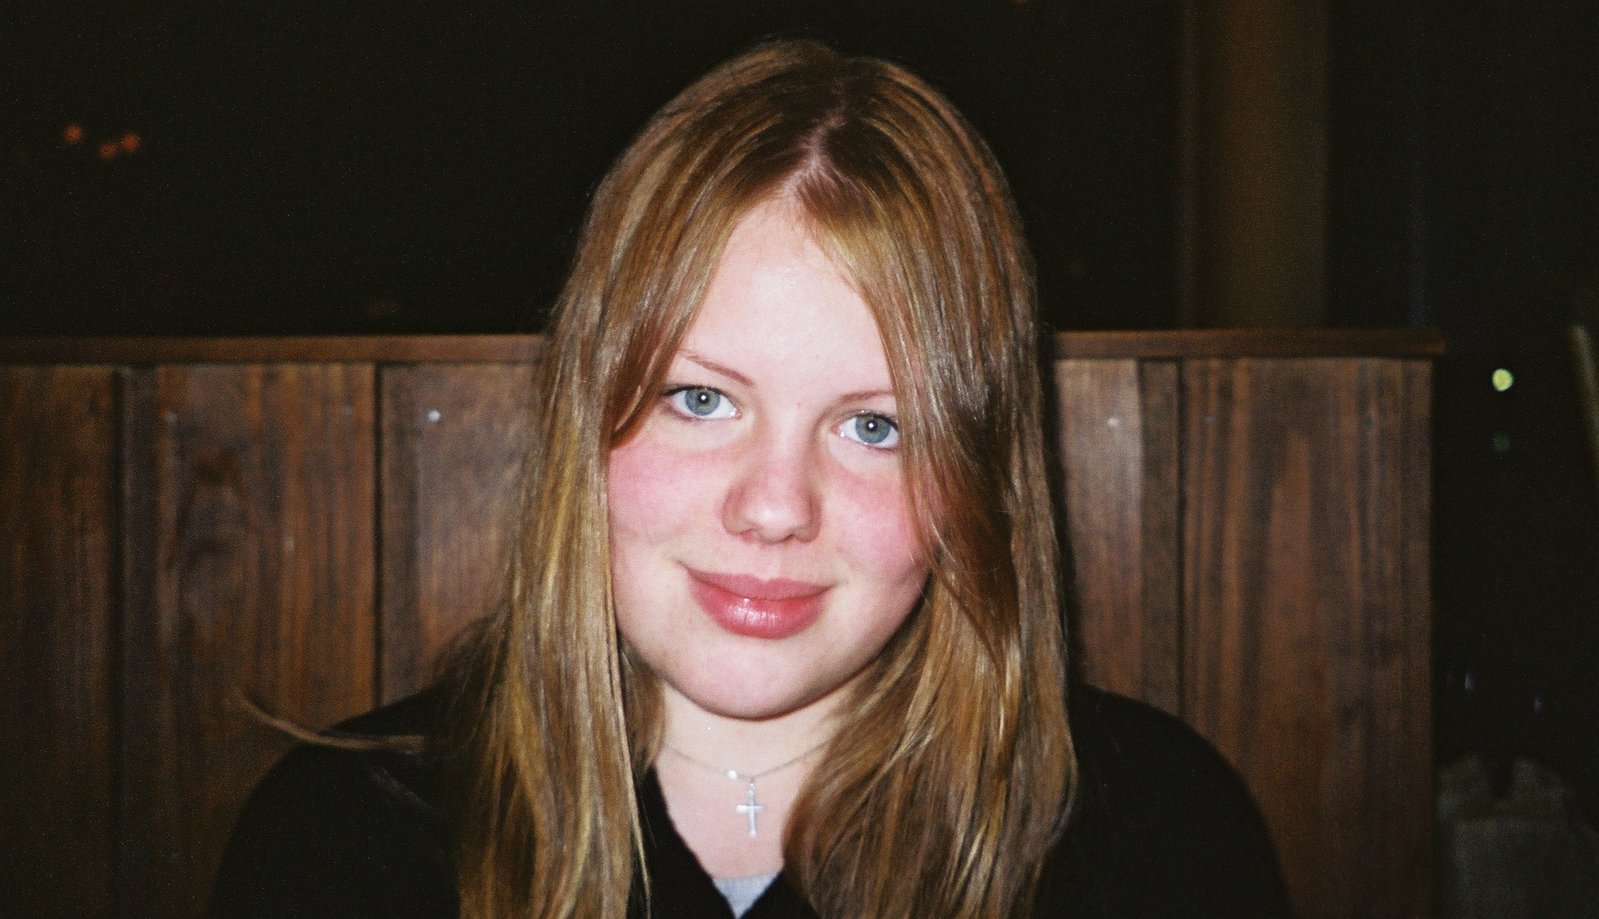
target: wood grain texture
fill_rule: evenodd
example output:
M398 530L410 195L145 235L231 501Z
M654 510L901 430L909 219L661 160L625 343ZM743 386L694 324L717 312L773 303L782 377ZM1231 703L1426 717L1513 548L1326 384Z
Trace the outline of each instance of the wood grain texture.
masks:
M1064 360L1055 363L1061 460L1076 605L1071 644L1082 676L1091 683L1179 713L1180 671L1178 590L1176 366L1127 360Z
M0 363L101 363L131 365L194 362L233 363L299 362L416 363L524 362L537 360L545 344L544 335L493 335L289 336L214 338L192 337L0 337ZM1445 353L1443 333L1428 329L1211 329L1203 330L1132 330L1060 332L1053 339L1054 358L1167 359L1260 356L1371 356L1422 357Z
M533 398L533 367L529 364L392 365L381 370L382 408L382 691L385 702L413 693L432 680L434 659L463 626L485 614L502 595L511 538L519 513L521 471L530 435L529 415Z
M1421 357L1442 355L1447 345L1443 333L1429 329L1339 329L1235 328L1231 329L1137 330L1062 332L1055 336L1054 356L1057 360L1072 358L1134 358L1148 360L1255 357L1364 356Z
M133 912L179 916L200 912L224 841L243 798L289 744L282 735L251 717L237 702L247 696L273 714L316 728L366 709L376 701L374 600L375 434L373 371L368 366L294 365L161 367L146 373L130 395L130 428L147 436L130 440L127 487L134 498L126 523L129 578L125 636L125 817L122 844L125 902Z
M114 373L107 367L0 367L0 815L0 848L6 864L0 870L0 911L19 916L89 916L110 914L113 904L115 715L111 688L115 591L116 438Z
M188 363L259 363L504 362L536 361L545 344L544 335L495 335L280 336L233 337L0 337L0 363L103 363L136 366Z
M1139 368L1140 399L1143 417L1143 502L1141 562L1146 623L1144 701L1181 716L1184 640L1182 632L1181 592L1180 467L1181 426L1178 364L1166 361L1140 361Z
M1244 772L1271 825L1298 911L1305 916L1403 916L1423 914L1427 904L1431 800L1426 561L1426 366L1401 360L1198 360L1184 369L1185 709L1190 721Z
M217 363L152 366L140 341L81 351L60 367L0 365L0 725L0 773L10 871L0 871L0 904L45 904L26 913L194 915L239 802L287 742L233 706L235 693L249 694L270 711L315 728L425 683L429 659L460 626L494 603L516 507L536 337L510 336L477 343L430 338L335 340L196 341L171 352ZM1428 910L1430 801L1427 364L1390 339L1379 357L1220 358L1222 349L1274 354L1294 337L1077 333L1061 339L1080 356L1058 362L1060 446L1082 612L1073 629L1088 678L1185 716L1239 766L1264 807L1303 915L1423 915ZM1335 335L1303 346L1322 356L1366 339ZM240 363L244 355L293 355L316 363ZM130 358L119 370L85 363L112 352ZM379 368L360 360L387 355L416 359Z

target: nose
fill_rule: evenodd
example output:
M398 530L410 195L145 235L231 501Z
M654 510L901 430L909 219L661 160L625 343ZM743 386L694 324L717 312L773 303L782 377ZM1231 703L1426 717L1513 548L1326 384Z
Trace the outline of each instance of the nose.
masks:
M791 540L805 542L815 538L819 529L821 511L815 459L810 454L810 449L800 444L773 444L758 444L750 450L742 469L727 493L723 508L723 525L729 533L769 544L776 544Z

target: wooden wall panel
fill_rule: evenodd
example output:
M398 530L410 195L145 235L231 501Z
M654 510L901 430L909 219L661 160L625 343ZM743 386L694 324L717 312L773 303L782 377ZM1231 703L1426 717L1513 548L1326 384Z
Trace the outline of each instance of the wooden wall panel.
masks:
M0 874L0 912L83 915L196 913L238 804L288 742L238 709L233 698L248 694L272 712L315 728L425 683L430 658L458 628L494 603L516 507L532 374L526 342L472 344L449 362L453 339L180 342L170 365L153 364L146 343L111 342L125 368L93 367L76 341L57 345L67 366L0 366L0 750L0 839L10 863ZM1430 811L1427 362L1398 344L1365 360L1348 354L1383 341L1285 338L1267 346L1209 333L1187 333L1175 351L1119 338L1057 363L1065 488L1082 610L1073 633L1088 678L1185 716L1237 763L1263 805L1303 915L1418 915L1427 911Z
M1249 780L1273 830L1298 909L1305 916L1398 916L1423 914L1427 906L1430 813L1426 541L1426 367L1396 360L1198 360L1185 367L1185 710L1191 722L1221 748Z
M1175 363L1126 360L1062 360L1055 365L1064 492L1077 606L1070 628L1081 675L1090 682L1180 714L1180 617L1179 613L1177 453L1177 374Z
M522 464L528 444L533 372L530 364L433 364L389 366L382 369L382 598L381 602L382 692L386 702L416 691L432 679L434 658L463 626L481 616L501 597L512 531L517 518Z
M236 703L241 695L255 700L269 712L314 728L369 708L376 699L374 609L375 428L373 371L361 365L169 366L142 372L130 390L130 429L144 433L130 447L127 465L129 576L125 639L125 826L122 851L127 912L161 915L195 915L207 897L220 850L240 804L268 766L290 745L282 735L253 718Z
M28 916L89 916L110 914L113 901L114 824L113 757L115 717L111 687L115 590L116 455L115 378L110 367L0 367L0 854L0 912Z

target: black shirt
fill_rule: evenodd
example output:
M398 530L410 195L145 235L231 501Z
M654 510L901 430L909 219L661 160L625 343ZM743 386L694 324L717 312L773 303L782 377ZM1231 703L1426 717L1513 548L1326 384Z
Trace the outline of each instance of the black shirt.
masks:
M1207 743L1178 720L1146 705L1080 686L1071 693L1070 715L1079 761L1078 807L1046 865L1037 894L1036 916L1280 916L1288 912L1274 856L1260 816L1241 780ZM449 822L436 807L438 771L425 755L302 745L275 766L248 800L228 845L211 905L213 916L441 917L458 913ZM730 907L672 826L653 770L639 784L652 916L731 919ZM426 693L347 722L342 729L367 734L428 734L441 713L437 693ZM815 916L781 873L749 911L746 919Z

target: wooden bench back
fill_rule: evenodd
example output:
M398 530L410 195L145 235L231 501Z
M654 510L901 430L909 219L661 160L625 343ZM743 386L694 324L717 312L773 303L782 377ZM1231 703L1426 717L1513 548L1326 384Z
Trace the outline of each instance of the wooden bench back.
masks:
M239 709L239 692L298 722L323 726L425 685L434 653L494 600L513 519L539 341L536 337L203 340L0 340L0 760L0 846L10 862L0 899L27 915L198 914L237 807L287 743ZM1063 334L1055 363L1060 451L1079 609L1071 626L1080 669L1090 681L1161 706L1194 724L1242 771L1267 814L1298 909L1305 915L1416 915L1428 910L1431 766L1428 656L1429 360L1440 342L1428 333L1235 333Z

